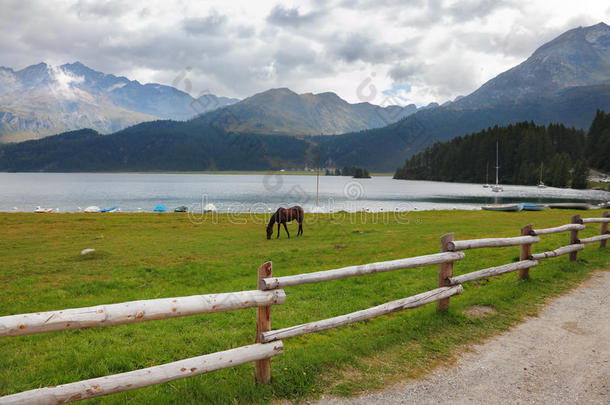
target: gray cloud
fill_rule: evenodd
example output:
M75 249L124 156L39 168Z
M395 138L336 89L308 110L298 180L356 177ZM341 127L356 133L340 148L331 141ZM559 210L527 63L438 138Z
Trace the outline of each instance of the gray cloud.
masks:
M518 8L518 4L514 1L502 0L463 0L450 5L446 9L455 22L462 22L471 20L477 18L483 18L502 8Z
M228 19L225 15L221 15L216 12L214 12L206 17L198 18L189 18L184 20L182 24L184 29L187 33L195 35L206 34L219 33L224 28L226 24Z
M122 15L127 8L128 10L128 2L124 0L79 0L72 8L80 18L113 18Z
M418 74L425 70L426 66L424 63L416 61L411 62L405 61L406 62L401 62L390 69L388 73L393 80L400 83L409 83L413 82Z
M188 76L195 94L207 90L217 94L243 98L271 87L288 87L298 92L316 92L333 91L350 101L358 101L355 90L373 71L376 88L380 91L393 88L411 89L410 100L422 104L449 99L471 92L488 79L520 62L542 44L569 28L599 22L599 16L609 14L607 5L585 0L578 4L552 4L542 0L529 2L478 0L451 1L445 0L416 0L407 2L398 0L311 0L298 9L280 5L266 6L245 1L228 6L221 0L211 0L203 4L198 2L151 0L68 1L63 2L4 0L0 3L0 65L18 69L43 61L53 64L80 61L94 69L146 82L153 81L169 84L188 67L193 67Z
M268 22L275 25L282 26L298 27L302 25L314 22L322 16L322 12L312 12L304 14L301 14L298 8L287 8L281 5L276 5L271 11L267 18Z
M375 63L386 63L401 60L409 55L409 43L394 44L380 41L374 36L361 34L350 34L348 35L339 35L330 42L329 46L329 50L335 57L347 62L352 62L359 61Z

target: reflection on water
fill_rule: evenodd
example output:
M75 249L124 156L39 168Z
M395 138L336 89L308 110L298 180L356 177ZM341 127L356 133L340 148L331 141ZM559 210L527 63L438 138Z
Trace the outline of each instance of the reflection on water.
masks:
M29 173L0 173L0 211L20 211L31 212L38 206L57 209L61 212L74 212L91 205L103 207L118 206L124 212L151 211L156 204L163 204L170 210L184 204L197 212L208 203L213 203L220 212L268 212L280 206L301 205L309 212L315 207L316 176L268 175L157 174ZM482 204L522 202L547 203L560 201L565 202L588 202L594 204L610 200L610 193L602 191L561 189L505 185L504 192L496 193L477 184L452 183L394 180L389 177L356 180L348 177L332 176L321 176L319 194L320 211L402 211L444 209L478 209Z

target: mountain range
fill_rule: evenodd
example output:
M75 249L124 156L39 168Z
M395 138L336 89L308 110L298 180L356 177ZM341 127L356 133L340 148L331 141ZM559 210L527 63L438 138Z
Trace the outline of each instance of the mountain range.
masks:
M317 94L307 93L299 95L287 88L278 88L256 94L238 103L203 115L197 118L202 124L210 124L231 132L246 133L296 135L333 135L386 126L416 112L418 108L413 104L402 107L397 105L383 107L366 102L351 104L331 92Z
M0 141L4 142L34 139L73 129L90 128L102 133L111 133L141 122L161 119L184 120L203 115L202 122L223 128L228 131L243 133L302 135L329 135L382 127L414 113L418 108L413 104L404 107L396 105L382 107L368 103L351 104L330 92L318 94L307 93L299 95L286 88L272 89L249 97L241 102L237 99L205 94L196 99L184 92L173 87L157 84L141 84L137 81L95 71L77 62L56 67L42 63L17 71L7 68L0 67ZM216 110L217 114L204 114Z
M34 139L73 129L91 128L102 133L111 133L138 123L159 119L187 120L195 116L240 101L234 98L218 97L212 94L204 94L197 98L173 87L159 84L144 84L121 77L96 71L77 62L56 67L41 63L17 71L4 67L0 67L0 141L4 142Z
M420 111L398 122L387 127L343 135L353 138L351 151L345 154L343 142L336 140L328 147L328 156L335 156L340 164L351 164L356 161L361 165L385 170L438 141L443 141L498 125L502 126L525 121L532 121L539 125L558 123L581 129L587 129L594 117L597 109L610 111L610 27L603 22L589 27L579 27L568 31L538 48L527 60L490 80L472 93L450 104ZM380 145L393 145L382 152ZM383 161L378 160L383 155Z
M554 122L586 130L598 109L610 111L610 27L603 22L593 26L572 29L540 47L524 62L490 80L472 93L453 102L415 110L410 106L398 109L384 109L366 103L348 104L332 93L298 95L287 89L274 89L256 95L234 104L202 114L186 122L163 121L140 124L105 137L89 131L57 136L44 140L0 147L0 170L68 170L178 170L295 168L311 165L319 149L325 167L339 167L357 165L378 171L393 171L408 157L434 143L492 127L531 120L540 126ZM66 150L85 154L85 149L96 150L98 156L107 156L105 163L96 158L95 168L80 159L64 161ZM396 122L379 128L361 130L363 125L377 125L385 120L377 117L393 111ZM343 131L354 124L353 132L330 136ZM186 157L182 143L191 145ZM231 161L236 156L241 156L240 161Z

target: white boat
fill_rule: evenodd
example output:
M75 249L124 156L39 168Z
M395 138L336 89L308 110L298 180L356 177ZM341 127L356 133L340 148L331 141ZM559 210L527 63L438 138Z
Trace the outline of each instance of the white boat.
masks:
M214 204L210 203L207 203L204 208L204 212L217 212L217 209Z
M487 162L486 173L486 184L482 186L484 187L482 188L489 188L491 187L488 180L488 168L489 166Z
M543 174L543 163L541 164L540 177L539 184L537 186L538 188L543 189L547 187L542 180Z
M515 204L495 204L485 205L481 207L483 210L496 211L502 211L509 212L520 211L524 209L524 208L523 204L519 203Z
M90 206L84 209L85 214L86 213L96 213L100 212L100 207L96 206Z
M499 167L498 148L498 140L496 143L496 184L491 187L493 188L491 188L493 192L501 192L503 191L503 187L499 184L499 177L498 175L499 171Z
M34 210L34 213L49 213L53 212L53 209L51 208L41 208L40 206L36 206L38 207Z

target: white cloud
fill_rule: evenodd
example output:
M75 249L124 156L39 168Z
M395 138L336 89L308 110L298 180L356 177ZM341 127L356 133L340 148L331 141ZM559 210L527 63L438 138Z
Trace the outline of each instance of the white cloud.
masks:
M49 66L49 70L52 81L49 85L52 91L58 99L73 100L77 99L82 92L77 89L74 85L84 82L84 77L73 75L71 72L65 71L59 67L55 66Z
M298 92L334 92L351 102L363 101L357 90L364 81L375 88L377 97L370 102L383 103L393 89L401 89L394 95L404 103L427 104L432 101L443 102L473 91L486 81L520 62L546 41L575 26L594 24L609 16L607 2L590 0L550 2L546 0L523 2L512 0L417 0L411 1L383 0L284 2L261 2L214 0L203 2L153 0L43 1L3 0L0 4L0 65L19 68L42 61L59 64L78 60L94 69L146 82L155 81L170 85L188 67L193 67L187 76L194 96L206 90L216 94L243 98L271 87L288 87Z

